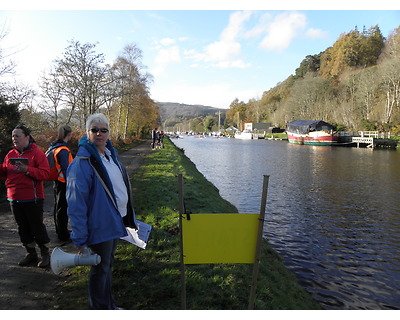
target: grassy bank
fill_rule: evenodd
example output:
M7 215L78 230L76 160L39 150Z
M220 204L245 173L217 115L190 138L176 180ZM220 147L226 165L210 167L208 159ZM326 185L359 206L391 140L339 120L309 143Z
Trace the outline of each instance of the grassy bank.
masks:
M147 249L143 250L125 242L121 241L117 250L113 281L114 295L119 306L129 309L176 310L181 307L180 294L178 208L178 189L177 174L182 173L184 177L184 193L186 208L194 213L229 213L238 212L235 207L220 197L218 190L199 173L193 163L185 156L183 152L166 139L164 149L156 150L147 157L145 162L134 175L132 182L137 218L154 226ZM211 265L186 265L187 289L187 309L210 309L222 310L237 309L247 309L251 279L252 265L242 264L215 264ZM272 309L319 309L319 307L296 281L293 275L287 271L280 258L265 242L262 250L255 308L263 310ZM87 298L87 277L88 267L79 267L71 270L71 275L62 282L59 292L58 309L85 309Z

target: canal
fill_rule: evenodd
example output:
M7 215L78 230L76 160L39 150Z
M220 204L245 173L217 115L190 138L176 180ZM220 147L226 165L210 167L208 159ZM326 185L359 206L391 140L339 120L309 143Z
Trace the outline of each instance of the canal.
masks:
M283 141L253 140L242 140L209 137L203 138L184 136L183 139L171 139L196 165L199 171L220 190L220 195L236 206L241 213L259 213L263 175L270 175L269 182L264 236L284 260L286 266L295 274L299 281L325 309L333 310L338 309L400 309L400 152L391 150L377 150L337 147L293 145Z

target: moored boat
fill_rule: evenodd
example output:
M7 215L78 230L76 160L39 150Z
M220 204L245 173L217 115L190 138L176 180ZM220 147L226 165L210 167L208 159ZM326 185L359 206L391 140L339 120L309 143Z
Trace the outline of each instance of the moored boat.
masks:
M334 127L330 124L321 120L296 120L291 122L287 126L286 130L288 137L289 143L301 144L312 145L335 145L338 141L338 137Z
M237 139L244 139L246 140L253 139L253 133L249 131L245 130L241 132L237 131L235 133L234 137Z

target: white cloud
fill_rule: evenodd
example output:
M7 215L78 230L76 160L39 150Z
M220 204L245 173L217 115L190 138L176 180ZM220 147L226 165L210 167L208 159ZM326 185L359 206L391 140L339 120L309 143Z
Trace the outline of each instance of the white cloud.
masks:
M235 41L240 34L243 29L243 24L251 17L252 13L251 11L238 11L231 14L231 15L229 19L229 23L228 25L223 31L221 35L221 41L227 41L225 42Z
M240 43L232 41L218 41L208 45L205 49L205 53L201 56L202 60L207 61L224 61L229 60L236 56L240 54L241 47Z
M262 14L257 24L251 29L245 32L244 35L245 38L250 38L257 37L267 32L268 28L268 26L272 17L273 16L269 13L265 13L263 14Z
M217 63L212 66L214 66L221 69L234 68L242 69L250 67L251 65L250 63L246 63L241 60L236 60L234 61L222 61Z
M175 44L176 42L176 40L172 38L164 38L160 40L160 44L165 46Z
M159 75L163 74L168 64L172 63L176 63L181 61L180 50L178 46L172 46L170 47L164 48L160 48L154 60L154 66L151 72L154 76Z
M306 26L306 16L303 14L295 12L285 13L287 12L277 15L274 20L268 27L268 34L264 38L260 44L260 47L269 50L275 50L280 51L288 48L291 42L296 35L304 30Z
M236 59L236 57L240 55L241 51L241 45L238 39L243 31L243 25L251 16L253 12L247 11L237 11L230 15L229 22L226 28L221 32L219 40L208 45L204 48L202 53L199 53L194 50L189 50L185 52L188 57L196 61L211 62L217 62L212 65L221 68L243 68L249 65Z
M185 37L181 37L176 39L172 38L164 38L160 40L153 40L154 45L153 49L157 51L156 57L154 59L154 65L151 70L151 73L155 76L164 74L166 69L169 64L181 62L181 58L180 47L175 43L185 41L188 39Z
M306 31L305 36L308 38L323 38L327 36L328 35L327 32L323 31L319 29L310 28Z

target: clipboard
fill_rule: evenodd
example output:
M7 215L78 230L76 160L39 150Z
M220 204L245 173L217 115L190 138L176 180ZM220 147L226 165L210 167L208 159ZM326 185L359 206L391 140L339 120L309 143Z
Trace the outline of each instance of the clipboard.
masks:
M140 248L145 249L147 245L152 227L152 226L138 220L135 221L138 227L138 230L133 229L128 227L126 228L128 235L124 237L121 237L121 239L129 242L139 247Z
M9 159L11 164L14 165L16 165L17 162L20 162L26 165L30 164L29 163L29 162L28 158L11 158Z

